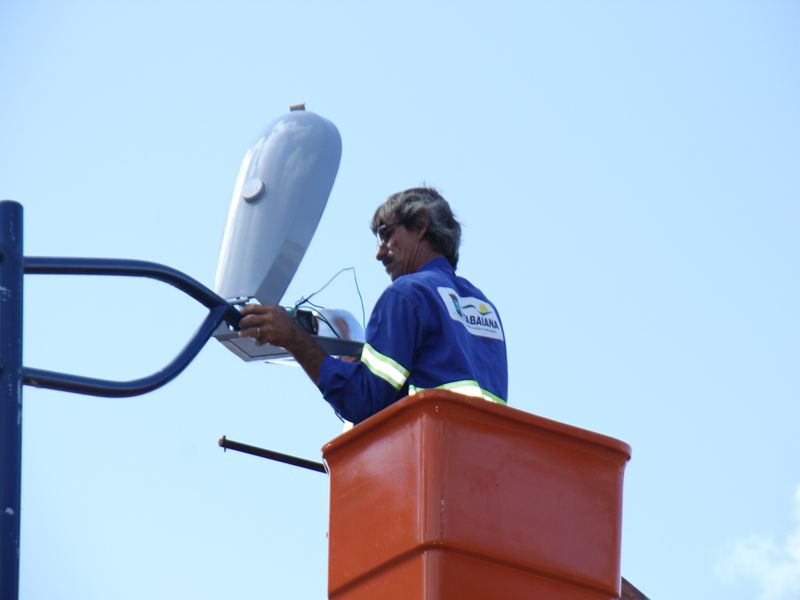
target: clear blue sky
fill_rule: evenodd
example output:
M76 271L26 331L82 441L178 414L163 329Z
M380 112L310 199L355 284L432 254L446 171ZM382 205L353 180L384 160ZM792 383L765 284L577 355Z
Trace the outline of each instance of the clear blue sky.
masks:
M800 256L800 5L792 1L580 2L421 3L129 2L5 0L0 9L0 195L25 205L25 254L135 258L166 263L212 286L227 209L240 160L263 127L298 101L337 124L343 140L343 160L325 214L284 301L288 303L318 288L341 267L355 266L368 312L388 281L374 258L374 241L367 227L372 211L389 193L425 182L441 189L465 225L460 271L489 293L503 315L510 350L510 401L516 408L620 438L634 447L625 485L622 573L652 598L796 600L800 595ZM21 588L25 600L179 598L325 598L327 576L327 479L320 475L217 449L220 435L315 459L342 426L300 369L244 363L213 340L178 380L143 398L109 400L25 388ZM125 380L158 370L181 348L203 316L203 310L167 286L151 282L28 276L25 293L25 365ZM351 279L341 278L318 299L326 305L361 312Z

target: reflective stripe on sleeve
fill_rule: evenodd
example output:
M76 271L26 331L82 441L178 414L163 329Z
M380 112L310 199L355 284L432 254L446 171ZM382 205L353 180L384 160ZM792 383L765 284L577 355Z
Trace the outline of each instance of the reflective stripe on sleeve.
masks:
M438 386L432 389L444 389L472 397L482 398L487 401L506 405L506 401L486 390L480 388L477 381L471 380L464 381L454 382ZM413 395L420 391L424 391L424 388L420 388L413 386L409 386L409 395Z
M370 345L365 342L361 356L361 360L374 375L383 379L398 390L404 385L409 375L409 371L401 365L389 357L378 352Z

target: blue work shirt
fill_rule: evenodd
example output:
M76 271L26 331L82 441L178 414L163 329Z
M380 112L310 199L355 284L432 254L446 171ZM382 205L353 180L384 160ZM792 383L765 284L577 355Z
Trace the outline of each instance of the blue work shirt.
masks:
M328 356L322 364L317 385L329 403L342 418L357 423L380 411L400 398L425 389L446 389L500 403L506 403L508 382L506 346L502 324L497 310L481 291L464 278L457 276L446 258L438 257L428 262L417 272L399 277L384 291L371 314L366 333L366 341L359 362L347 362Z

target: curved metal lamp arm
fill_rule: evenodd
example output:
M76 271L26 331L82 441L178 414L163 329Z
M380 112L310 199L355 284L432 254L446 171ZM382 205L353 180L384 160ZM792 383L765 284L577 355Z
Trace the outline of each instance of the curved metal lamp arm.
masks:
M205 306L211 308L222 305L227 306L229 310L226 319L236 325L240 317L238 311L227 303L223 298L193 278L169 266L147 261L124 259L46 257L25 257L23 262L25 274L76 275L98 275L143 277L158 280L172 285L197 300Z
M139 395L152 391L166 384L183 371L196 356L219 325L224 321L236 327L242 315L224 299L186 274L167 266L145 261L117 259L33 257L25 257L23 271L27 274L99 275L146 277L168 283L189 295L211 310L194 335L175 359L162 370L147 377L124 382L92 378L38 369L23 367L23 384L31 386L96 396L115 397L125 397Z

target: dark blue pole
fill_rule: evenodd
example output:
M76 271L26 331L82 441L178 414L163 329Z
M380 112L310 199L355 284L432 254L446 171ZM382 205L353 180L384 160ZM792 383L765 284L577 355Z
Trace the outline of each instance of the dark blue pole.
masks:
M18 598L19 578L22 427L22 302L23 280L22 227L22 205L12 201L1 201L0 206L0 600L14 600Z

